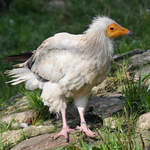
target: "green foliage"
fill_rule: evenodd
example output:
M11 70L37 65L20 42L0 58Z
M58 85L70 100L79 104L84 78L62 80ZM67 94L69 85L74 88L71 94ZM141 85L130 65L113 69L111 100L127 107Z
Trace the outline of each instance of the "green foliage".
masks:
M128 109L132 112L136 112L140 114L146 112L150 111L150 92L146 90L148 89L148 88L146 84L149 79L150 79L150 75L141 75L138 80L135 77L135 73L131 70L132 65L130 65L128 61L124 61L120 63L116 63L116 64L114 67L115 72L110 75L113 77L115 83L117 83L116 88L120 87L121 90L120 91L124 94L126 102L126 105Z
M0 150L5 150L4 144L2 142L0 137Z
M94 145L90 142L90 139L88 139L88 140L81 135L79 139L79 137L74 140L75 141L77 141L71 145L62 147L57 149L58 150L141 150L142 148L142 138L137 140L137 138L142 135L140 135L135 132L134 125L135 117L128 114L125 108L124 110L124 114L123 116L117 115L113 117L116 117L118 119L118 123L116 123L115 128L116 129L111 129L109 125L105 126L105 124L100 130L99 128L96 132L98 133L97 140Z
M115 66L117 69L114 74L114 77L118 80L120 84L124 84L124 80L126 80L128 71L130 68L130 67L129 63L125 60L124 61L120 63L116 63L116 66Z
M6 147L2 141L1 139L3 138L1 137L3 132L10 130L12 125L14 121L14 119L11 119L11 120L7 125L4 121L3 123L0 119L0 150L5 150L10 148L8 147Z
M49 109L46 105L45 107L44 105L41 98L40 97L40 90L35 90L34 92L32 91L33 92L25 91L23 92L27 98L29 105L30 108L34 110L37 114L37 118L35 118L36 121L38 117L39 120L40 118L44 119L44 120L49 118L50 114Z
M11 126L14 121L13 119L7 124L5 123L0 120L0 133L7 131L12 128L11 127Z
M2 62L0 62L0 70L1 68L0 73L0 110L3 110L7 105L12 103L10 97L17 94L18 93L21 88L22 90L22 85L18 85L17 87L15 86L12 87L10 84L6 83L7 82L10 80L4 73L4 71L5 71L11 68L12 66L12 64L7 64L7 65Z
M123 121L124 122L118 122L118 124L116 124L116 127L113 133L111 130L113 129L107 128L102 129L104 130L99 130L99 135L101 142L99 144L99 149L102 150L109 150L113 149L120 150L130 150L128 149L136 150L140 150L141 148L141 143L137 143L135 139L136 138L136 134L134 130L134 125L132 124L133 122L132 118L129 118L127 114L124 115L126 116ZM125 128L123 127L126 126ZM131 121L132 119L132 123Z
M137 112L141 113L150 111L150 92L148 91L147 90L147 86L144 85L145 82L144 81L150 76L145 76L142 80L141 76L137 82L134 81L134 77L130 80L127 79L126 82L126 84L124 84L123 93L124 93L127 104L127 106L130 110L131 112L135 112L139 111Z
M21 0L15 0L12 4L10 10L11 11L15 13L17 12L18 13L22 13L22 15L31 15L29 14L34 12L35 13L39 13L39 14L41 13L41 9L38 8L40 8L42 4L42 0L33 0L29 1Z

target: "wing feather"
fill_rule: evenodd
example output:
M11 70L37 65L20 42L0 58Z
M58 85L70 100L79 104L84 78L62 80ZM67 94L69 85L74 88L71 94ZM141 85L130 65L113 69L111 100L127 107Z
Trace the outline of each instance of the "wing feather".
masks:
M56 82L61 84L61 85L64 89L69 90L75 89L77 90L81 88L84 84L88 83L90 79L87 79L87 75L90 71L90 64L88 60L84 59L84 57L82 57L82 54L77 52L81 47L80 43L83 36L84 35L74 35L67 33L59 33L52 37L51 37L44 41L41 45L36 51L31 59L33 63L29 62L32 64L31 71L39 75L41 77L52 82L56 83Z
M54 50L56 51L52 51L43 57L38 65L36 64L33 65L32 70L34 72L43 78L50 81L54 83L58 83L64 91L67 91L78 90L87 84L92 84L90 83L95 77L95 73L93 73L95 69L95 66L91 66L91 62L82 57L81 54L77 53L73 53L70 51L63 50L59 51L60 50Z
M26 64L27 64L30 69L31 69L34 63L34 69L31 70L34 70L35 70L43 59L43 58L53 51L57 50L61 51L65 50L66 51L75 51L79 49L80 49L80 42L83 36L84 35L75 35L67 33L59 33L57 34L56 34L52 37L49 38L42 42L42 43L33 54L25 63Z
M38 48L36 51L35 56L36 57L45 55L52 50L72 50L72 51L76 50L80 48L79 44L81 39L83 35L77 35L66 33L57 33L59 34L55 34L54 36L49 38L44 41L43 42Z

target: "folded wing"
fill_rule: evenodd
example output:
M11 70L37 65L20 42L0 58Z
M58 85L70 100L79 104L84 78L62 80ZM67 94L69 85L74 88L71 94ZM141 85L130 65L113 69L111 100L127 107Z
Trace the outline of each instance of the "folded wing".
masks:
M87 80L86 79L86 75L89 71L84 69L86 68L89 69L90 67L88 62L82 55L79 51L81 48L80 44L83 35L74 35L66 33L59 33L52 37L45 40L30 59L32 59L27 62L29 63L31 71L37 74L44 79L48 80L55 83L58 82L63 85L67 87L64 88L71 89L69 90L76 88L78 89L84 85Z

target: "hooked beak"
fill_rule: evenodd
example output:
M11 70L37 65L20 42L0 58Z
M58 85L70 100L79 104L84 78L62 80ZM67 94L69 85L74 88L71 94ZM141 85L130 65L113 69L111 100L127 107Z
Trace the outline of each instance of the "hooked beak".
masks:
M115 30L117 31L114 31L113 37L116 37L126 35L132 34L132 32L125 28L121 26L117 26L119 27Z
M114 24L109 25L107 28L106 32L106 36L110 37L108 38L113 38L125 35L128 35L133 36L133 32L128 30L128 29L123 27L119 25L114 23Z
M135 35L133 31L129 31L128 35L132 37L134 37L134 35Z

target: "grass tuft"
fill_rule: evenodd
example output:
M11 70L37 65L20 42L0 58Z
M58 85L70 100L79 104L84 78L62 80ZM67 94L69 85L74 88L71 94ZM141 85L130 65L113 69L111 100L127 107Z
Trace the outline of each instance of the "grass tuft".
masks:
M127 106L131 112L136 112L140 114L146 112L150 111L150 102L149 100L150 96L150 92L148 91L147 90L147 86L144 85L145 83L146 78L143 78L142 80L141 76L137 82L134 81L134 75L131 80L126 79L126 84L124 84L123 89L123 93L124 93Z
M33 119L36 120L32 122L34 122L38 119L42 118L44 120L49 119L50 115L49 109L47 105L46 107L43 103L41 98L40 97L40 90L36 89L38 90L33 91L35 92L31 91L33 92L25 91L23 92L27 99L29 105L29 109L30 108L36 112L36 118Z

